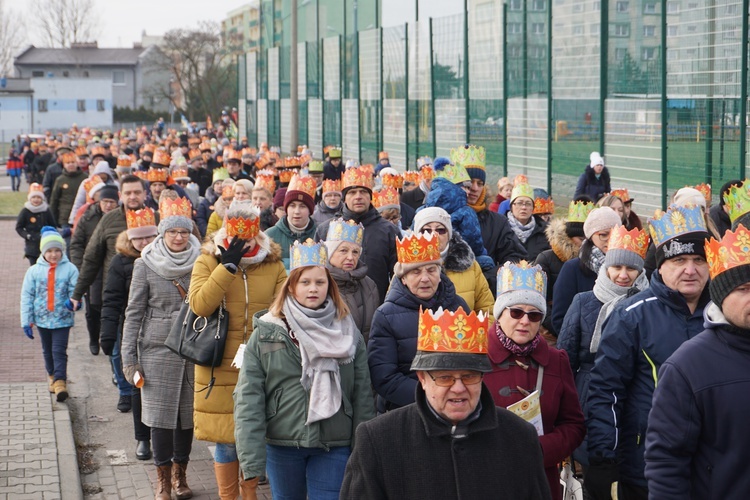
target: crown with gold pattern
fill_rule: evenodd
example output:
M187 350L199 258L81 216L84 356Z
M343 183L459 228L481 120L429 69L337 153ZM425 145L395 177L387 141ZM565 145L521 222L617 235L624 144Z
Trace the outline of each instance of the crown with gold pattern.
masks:
M656 211L654 217L648 221L650 234L654 242L655 246L659 247L668 240L684 234L695 232L707 232L704 216L704 209L700 206L679 206L673 205L665 212L658 210Z
M404 182L409 182L413 184L419 184L420 182L420 172L418 171L406 171L401 174Z
M279 181L282 183L290 183L295 174L299 171L295 169L285 168L278 169Z
M301 167L301 162L299 157L295 156L289 156L284 159L283 166L287 168L297 168Z
M72 152L66 152L61 155L60 156L60 161L62 164L71 163L75 163L77 160L77 156Z
M550 214L554 213L554 207L555 207L553 199L551 197L547 198L534 198L534 205L533 214Z
M81 146L80 146L75 149L75 154L80 157L88 157L89 155L88 151L85 147Z
M709 267L709 274L712 281L720 274L733 268L750 264L750 232L740 223L734 231L729 230L725 232L724 236L719 242L713 237L705 243L705 249L706 257Z
M427 234L417 233L409 233L402 238L397 238L396 242L398 262L402 264L418 264L441 260L438 237L433 237L432 233Z
M371 176L375 175L374 174L374 166L375 165L367 163L369 164L364 164L360 166L361 169L366 172Z
M91 154L92 158L98 156L106 157L108 152L106 148L100 146L96 146L92 148Z
M466 170L466 168L459 164L453 164L446 158L440 157L435 159L435 177L441 177L453 184L461 184L472 179L471 178Z
M90 177L83 181L83 186L86 193L87 201L91 201L90 193L92 188L99 184L103 184L104 182L99 175L94 175Z
M326 237L326 241L338 241L354 243L360 247L363 243L364 229L363 225L352 220L346 221L341 218L331 220Z
M732 185L729 189L727 193L723 195L724 202L729 207L729 216L732 223L734 223L738 218L747 213L750 212L750 179L746 179L738 186Z
M44 190L42 184L36 183L32 183L29 187L29 189L28 194L31 195L32 193L36 195L40 195L44 196Z
M242 163L242 155L241 151L231 149L228 151L225 149L223 154L224 162L227 163L230 161L236 161Z
M435 171L431 165L425 165L420 168L419 173L420 177L420 181L427 181L432 180L435 176Z
M204 141L199 144L198 150L202 152L211 151L211 143L208 141Z
M162 220L169 217L178 216L185 217L188 219L192 219L192 208L188 199L183 197L175 199L162 196L159 205L159 213Z
M485 167L486 157L485 148L480 146L470 145L450 149L450 159L452 163L463 166L465 168L472 168L472 167L484 169Z
M373 194L372 205L380 212L392 208L396 208L400 209L400 203L398 191L394 188L390 187L385 187L379 191L375 191Z
M117 167L131 167L133 163L132 157L124 154L122 154L118 156L117 163Z
M188 140L188 145L191 147L196 147L200 144L201 140L199 137L190 137Z
M536 292L546 297L547 276L539 265L534 265L522 259L518 264L507 262L499 269L497 283L497 296L509 291L529 291Z
M433 162L432 158L428 156L424 156L419 158L416 160L417 169L421 169L423 167L427 166L431 166Z
M147 172L146 180L151 183L152 182L161 182L166 184L168 180L169 176L169 172L167 168L159 168L151 167Z
M276 184L273 171L269 170L261 170L256 173L256 181L254 187L260 189L264 189L268 191L273 195L276 189Z
M314 266L325 266L328 261L327 248L323 242L315 243L312 239L308 239L303 243L296 241L290 247L290 271L301 267Z
M172 178L176 180L181 180L179 179L186 180L184 179L190 180L190 177L188 173L188 170L183 168L174 168L172 171Z
M527 176L523 174L519 174L514 177L513 184L515 186L522 184L529 184Z
M212 184L229 178L228 170L224 167L215 168L212 172Z
M567 222L573 222L584 223L589 214L595 207L594 203L590 202L580 201L571 201L569 205L568 213Z
M133 176L134 175L145 181L147 180L148 175L148 171L146 171L138 169L133 172Z
M646 230L635 228L628 230L624 225L620 225L613 228L610 234L608 245L608 252L611 250L626 250L637 254L644 260L649 246L650 238Z
M619 188L621 189L613 189L609 194L618 198L624 203L632 202L634 200L630 198L629 194L628 189L624 188Z
M253 217L237 217L227 218L224 223L224 227L226 230L227 237L235 237L244 240L249 240L254 238L259 234L260 228L260 216L255 216Z
M191 161L197 158L201 158L202 160L202 154L200 150L196 149L191 149L188 153L188 159Z
M257 148L246 147L241 149L242 157L253 156L257 155Z
M341 194L341 181L337 180L325 179L322 184L322 194L331 193L337 193Z
M391 188L400 189L403 187L404 179L401 175L387 174L381 175L381 182L382 186Z
M461 306L455 312L444 310L441 306L437 311L425 310L420 307L417 350L425 352L459 353L474 354L486 354L488 347L488 315L481 311L477 314L474 310L467 314Z
M138 210L126 210L126 218L127 230L150 226L157 227L154 210L149 207L145 207Z
M518 184L513 187L511 195L510 200L512 204L514 200L519 197L526 197L532 200L536 199L535 198L533 189L530 184Z
M171 159L169 154L164 148L159 148L154 152L153 157L152 163L165 166L169 166Z
M289 183L287 192L298 191L308 194L311 198L315 198L317 186L314 178L310 176L303 176L295 171Z
M712 189L710 184L705 183L701 183L693 187L697 190L702 193L706 202L706 206L710 206L712 201Z
M354 168L346 169L342 177L342 189L357 187L365 188L372 191L374 182L371 173L370 173L360 167L358 168Z

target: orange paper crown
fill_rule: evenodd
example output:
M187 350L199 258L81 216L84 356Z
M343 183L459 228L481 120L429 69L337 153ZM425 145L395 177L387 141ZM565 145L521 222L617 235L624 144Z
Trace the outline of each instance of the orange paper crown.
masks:
M295 172L289 183L287 192L295 191L299 191L303 192L307 194L314 199L315 197L317 186L315 181L312 177L308 176L302 176Z
M363 187L372 190L373 184L372 174L360 167L358 168L354 168L346 169L342 177L342 188L357 187Z
M363 170L363 171L368 173L371 177L372 176L374 172L374 168L373 164L364 164L359 167Z
M300 158L296 156L289 156L285 158L284 162L284 166L287 168L299 168L301 165Z
M198 149L191 149L188 154L188 159L191 160L201 157L202 159L202 154L200 150Z
M152 163L167 166L170 164L171 158L169 154L165 149L159 148L154 152L153 157Z
M75 150L75 154L78 156L86 156L86 158L89 154L86 148L81 146L82 147L77 147Z
M39 193L43 195L44 191L42 184L36 183L32 183L29 187L29 194L34 193Z
M187 169L179 168L175 168L172 172L172 178L176 180L179 179L190 179L190 176L188 175L188 171Z
M136 170L132 173L136 176L143 180L148 180L148 171L140 170Z
M95 175L92 177L90 177L84 180L83 183L84 189L87 194L87 196L93 187L104 182L99 175Z
M118 155L117 166L120 167L131 167L133 162L131 157L127 155L120 155L119 157Z
M389 156L387 152L385 151L381 151L380 153L379 151L378 159L379 161L385 159L389 159Z
M241 163L242 159L242 155L241 151L239 151L231 149L227 151L226 147L223 154L224 161L225 163L231 161L229 160L236 161L237 161Z
M106 157L108 152L106 148L99 146L97 146L92 148L92 150L91 154L92 158L98 156Z
M153 209L145 207L138 210L126 210L126 219L127 229L131 229L149 226L157 226L157 225Z
M256 181L254 187L261 189L265 189L273 195L276 189L276 185L273 172L269 170L262 170L256 173Z
M645 259L647 251L649 246L650 238L647 231L634 228L629 231L623 224L612 229L608 244L608 251L615 249L626 250L638 254L641 258Z
M750 264L750 231L747 230L744 225L739 224L734 232L730 230L726 231L721 241L711 238L705 244L706 259L709 265L709 275L712 280L722 273L728 270L736 267Z
M550 214L554 213L554 202L551 197L549 198L538 198L534 199L534 207L533 214Z
M145 144L142 149L142 154L149 153L150 153L152 156L155 151L157 147L153 144Z
M387 187L373 193L372 205L380 211L390 208L400 208L400 205L398 192L395 188Z
M297 169L291 169L283 168L278 170L279 174L279 181L282 183L289 183L297 172Z
M409 182L415 184L419 184L420 180L420 172L416 171L406 171L402 173L402 177L404 181L405 182Z
M622 188L620 189L613 189L609 194L618 198L624 203L626 203L632 201L629 195L628 189Z
M226 231L227 237L236 237L243 240L249 240L257 236L260 230L260 217L233 217L227 219L224 224Z
M197 137L190 137L188 140L188 144L191 146L195 146L199 145L201 140Z
M168 180L169 176L168 169L164 168L157 168L151 167L147 172L146 180L149 182L161 182L166 184Z
M404 179L401 175L387 174L381 176L381 181L383 186L397 189L401 189L403 187Z
M207 141L204 141L199 144L199 150L202 152L206 151L210 152L211 150L211 143Z
M529 184L527 176L522 174L519 174L514 177L514 179L513 183L514 187L523 184Z
M398 261L402 264L416 264L440 260L439 242L437 237L432 238L432 234L411 233L405 236L403 239L397 238L397 255Z
M425 352L459 353L474 354L486 354L488 347L488 317L482 311L478 314L473 311L467 314L461 306L454 312L440 308L435 312L424 310L420 307L417 350Z
M257 153L257 149L248 147L241 149L242 156L255 156Z
M710 184L704 183L694 186L694 188L702 193L707 204L707 206L710 206L712 199L712 189Z
M168 217L177 216L181 216L192 220L192 208L188 198L182 198L172 199L162 196L159 205L159 213L162 220Z
M341 193L341 181L337 180L325 179L322 184L322 192L323 194L332 192Z
M222 187L222 192L221 197L225 199L233 199L234 195L234 189L233 184L229 185L226 185Z
M60 160L63 164L68 163L74 163L77 161L77 157L74 153L70 152L65 152L67 153L64 153L60 156Z
M433 179L435 175L435 171L432 167L431 165L424 165L419 169L420 180L424 180L427 181Z

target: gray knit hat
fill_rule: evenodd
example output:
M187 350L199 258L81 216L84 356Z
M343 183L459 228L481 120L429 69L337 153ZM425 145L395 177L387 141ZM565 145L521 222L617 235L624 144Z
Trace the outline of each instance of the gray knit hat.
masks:
M436 222L445 226L448 231L449 241L452 237L453 230L450 215L443 208L437 207L426 207L419 210L415 215L413 221L414 232L420 233L422 228L429 223Z

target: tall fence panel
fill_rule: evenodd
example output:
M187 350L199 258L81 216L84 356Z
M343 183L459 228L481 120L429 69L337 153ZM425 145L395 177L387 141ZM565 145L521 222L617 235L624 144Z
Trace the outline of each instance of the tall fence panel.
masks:
M407 160L407 145L408 141L406 124L407 120L406 108L407 60L406 54L407 46L407 33L404 26L383 29L382 42L382 75L383 117L382 121L383 149L389 152L391 164L403 166L405 170L415 168L414 163Z
M420 156L434 156L433 117L432 86L430 24L428 20L408 24L409 56L407 69L408 73L408 97L407 108L408 147L407 162L413 162Z
M467 55L465 49L465 15L460 15L433 19L431 24L432 46L432 85L434 108L434 130L436 156L448 156L451 149L465 143L467 139L466 120L466 93L465 64Z
M341 100L341 75L340 66L341 58L340 37L323 39L323 86L324 90L323 97L323 142L327 145L340 145L342 141L341 132L342 117Z
M381 104L382 100L381 69L381 52L380 29L364 31L359 33L359 120L359 139L360 156L363 163L376 163L379 150L382 144L381 127Z
M322 112L323 106L321 80L322 46L322 42L307 42L306 57L306 64L307 70L306 74L308 115L307 116L307 143L311 150L322 159L323 141L323 117Z

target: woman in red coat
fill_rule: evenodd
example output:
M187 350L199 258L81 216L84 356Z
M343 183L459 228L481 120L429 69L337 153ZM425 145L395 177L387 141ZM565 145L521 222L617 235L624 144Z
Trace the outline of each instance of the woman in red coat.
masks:
M539 334L540 326L546 312L546 276L539 266L533 266L522 260L518 265L507 263L499 270L497 298L494 308L496 322L490 330L488 350L493 372L485 374L484 383L490 391L496 406L507 407L521 400L537 389L541 392L542 433L538 431L544 459L544 465L553 499L558 500L562 498L558 464L578 447L585 434L584 419L578 399L573 376L566 352L549 346Z

